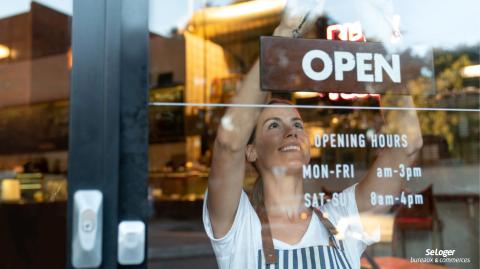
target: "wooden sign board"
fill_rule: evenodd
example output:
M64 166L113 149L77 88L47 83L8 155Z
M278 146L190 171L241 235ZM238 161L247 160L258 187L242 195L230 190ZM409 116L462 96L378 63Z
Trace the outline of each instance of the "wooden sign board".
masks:
M260 62L261 90L289 92L302 91L349 93L372 93L383 94L387 92L398 94L409 94L408 82L423 77L432 82L421 94L430 94L434 93L433 64L431 54L427 54L427 57L412 56L409 50L400 54L389 54L381 43L310 39L298 39L279 37L261 37L261 49Z

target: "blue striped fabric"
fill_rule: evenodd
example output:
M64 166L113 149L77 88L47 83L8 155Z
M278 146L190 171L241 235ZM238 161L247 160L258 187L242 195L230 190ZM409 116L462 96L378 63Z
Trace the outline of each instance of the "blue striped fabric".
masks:
M288 250L280 250L276 249L275 253L278 261L274 264L266 265L262 249L258 251L258 269L333 269L352 269L352 268L343 250L343 245L341 242L341 249L328 246L318 246Z

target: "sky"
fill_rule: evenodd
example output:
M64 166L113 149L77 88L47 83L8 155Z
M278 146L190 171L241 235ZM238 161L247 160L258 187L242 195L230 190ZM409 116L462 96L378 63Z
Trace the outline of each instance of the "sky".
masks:
M409 46L426 45L438 47L451 48L462 44L471 45L480 43L480 17L477 12L480 8L480 1L476 0L347 0L339 1L327 0L325 4L325 12L340 23L360 21L366 34L374 36L385 29L388 24L382 16L374 10L379 8L391 13L400 14L400 29L403 34L403 42ZM193 11L197 10L206 4L213 5L227 5L233 0L177 0L173 1L159 0L150 0L149 23L150 31L161 35L167 35L171 32L172 28L185 26ZM0 18L6 17L21 13L28 12L31 0L0 0ZM33 0L69 15L72 15L72 0ZM293 1L306 1L304 0L289 0ZM320 0L307 0L311 1L322 1ZM382 29L381 25L386 25Z

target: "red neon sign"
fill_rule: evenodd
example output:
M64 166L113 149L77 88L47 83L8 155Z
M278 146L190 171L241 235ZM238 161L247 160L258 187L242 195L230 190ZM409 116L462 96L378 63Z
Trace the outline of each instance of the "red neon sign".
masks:
M358 42L366 42L366 38L362 31L362 27L359 21L353 23L337 24L328 26L326 32L327 30L327 39L330 40L357 41Z

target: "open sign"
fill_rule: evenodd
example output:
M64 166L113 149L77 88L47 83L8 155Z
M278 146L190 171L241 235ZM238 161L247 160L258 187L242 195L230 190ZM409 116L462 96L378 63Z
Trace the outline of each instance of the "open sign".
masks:
M335 51L333 54L333 60L325 51L316 49L308 51L304 56L302 60L302 70L306 76L313 80L320 81L328 79L334 72L334 79L338 81L344 81L344 72L350 72L356 69L356 80L360 82L383 82L383 73L386 73L392 82L397 83L401 83L400 65L399 54L391 54L391 63L390 65L383 55L378 53L358 53L354 54L346 51ZM315 59L321 60L323 64L322 70L318 71L313 69L312 64Z
M278 37L261 37L261 51L260 60L261 86L262 90L277 91L307 91L353 93L384 93L388 91L400 94L410 93L406 83L421 76L433 76L432 72L426 72L422 73L422 69L433 70L431 60L412 56L408 53L388 53L381 43L361 42L350 42L331 40L305 39L297 39ZM429 92L433 91L433 84Z

